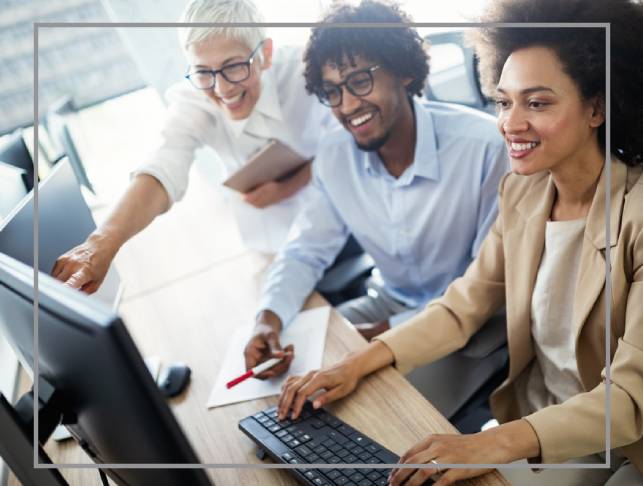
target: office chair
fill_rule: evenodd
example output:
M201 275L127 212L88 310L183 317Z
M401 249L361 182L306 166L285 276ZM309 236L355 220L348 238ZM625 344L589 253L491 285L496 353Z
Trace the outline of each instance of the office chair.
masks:
M96 194L94 189L87 175L84 165L71 135L68 125L66 117L75 111L71 97L65 96L51 105L44 120L44 125L52 140L59 145L60 153L53 159L60 160L64 154L69 160L79 184L83 185L94 194Z
M331 305L336 306L344 302L361 296L366 293L366 282L374 267L374 261L361 247L351 235L332 265L326 271L315 288Z
M0 160L6 164L16 167L24 171L26 174L27 191L33 189L34 167L32 157L24 141L23 136L22 129L17 129L9 136L7 141L0 147Z

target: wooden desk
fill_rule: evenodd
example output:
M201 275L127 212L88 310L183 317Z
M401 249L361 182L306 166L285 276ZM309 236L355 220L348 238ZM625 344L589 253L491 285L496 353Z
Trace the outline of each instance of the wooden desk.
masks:
M254 443L238 430L237 424L240 419L277 403L277 396L208 410L205 405L225 353L227 340L235 328L252 322L258 295L258 280L267 260L252 254L246 254L138 298L131 299L122 305L121 311L129 330L143 355L159 355L164 362L184 361L193 369L192 382L184 396L171 401L172 409L201 460L208 463L258 464ZM454 428L394 369L389 367L367 378L352 395L329 407L339 417L399 454L429 433L455 432ZM332 312L326 342L324 366L336 362L347 352L367 345L361 336L336 313ZM209 469L209 474L217 485L248 484L295 484L294 480L284 471L247 469ZM73 442L62 445L48 443L47 450L55 462L87 462L81 456L82 452ZM63 470L64 474L73 485L99 484L96 470ZM494 485L507 483L495 472L464 484ZM320 296L312 296L306 307L313 307L326 304Z

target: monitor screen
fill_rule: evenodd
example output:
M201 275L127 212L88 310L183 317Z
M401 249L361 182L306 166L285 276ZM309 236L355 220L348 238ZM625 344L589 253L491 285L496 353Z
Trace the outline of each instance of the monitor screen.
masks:
M110 464L136 464L163 463L167 464L198 463L198 459L147 369L122 320L105 305L63 285L46 274L39 273L38 375L55 389L61 399L59 405L68 429L95 462ZM32 375L34 368L34 298L34 269L0 253L0 329ZM206 485L211 483L202 469L121 469L107 471L117 484L132 485L164 484L169 485Z
M38 214L39 218L38 239L38 269L47 273L51 272L57 259L67 251L84 242L96 227L92 214L83 197L69 162L64 158L54 168L47 178L39 184ZM34 191L31 191L5 219L0 222L0 251L30 266L34 266ZM101 300L116 309L120 297L121 289L120 276L112 264L101 286L93 297Z

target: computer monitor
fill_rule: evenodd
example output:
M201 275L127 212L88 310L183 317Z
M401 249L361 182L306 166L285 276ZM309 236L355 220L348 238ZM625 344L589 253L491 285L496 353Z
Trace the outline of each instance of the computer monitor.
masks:
M34 171L34 167L32 157L26 145L22 136L22 130L18 129L8 136L7 140L0 145L0 161L19 168L23 170L27 173L27 190L33 189Z
M0 224L2 224L2 220L10 214L13 210L28 193L26 184L27 174L24 170L0 161Z
M107 464L198 464L199 460L159 391L121 319L106 306L40 272L39 276L38 349L39 383L44 382L54 390L57 397L56 409L60 411L67 428L94 461ZM34 368L34 274L32 268L0 253L0 329L32 376ZM107 469L107 474L119 485L142 486L153 485L211 485L203 469Z
M38 269L50 274L57 259L64 253L83 242L96 227L93 217L83 197L71 166L68 160L63 159L56 165L47 178L39 183L39 203L38 207L39 221L39 240ZM34 267L34 193L32 190L4 220L0 221L0 251L30 266ZM123 290L117 269L112 264L99 290L91 297L101 300L116 310Z

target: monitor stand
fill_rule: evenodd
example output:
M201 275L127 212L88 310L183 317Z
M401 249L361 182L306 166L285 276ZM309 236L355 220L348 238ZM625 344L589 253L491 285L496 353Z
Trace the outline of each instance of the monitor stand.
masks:
M20 482L26 486L69 486L57 469L34 469L34 458L33 435L21 416L4 397L0 392L0 428L3 432L0 438L0 455ZM40 445L38 445L38 464L53 464Z

